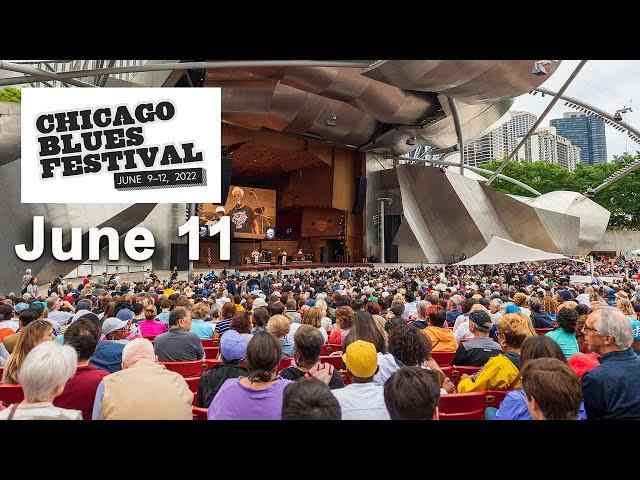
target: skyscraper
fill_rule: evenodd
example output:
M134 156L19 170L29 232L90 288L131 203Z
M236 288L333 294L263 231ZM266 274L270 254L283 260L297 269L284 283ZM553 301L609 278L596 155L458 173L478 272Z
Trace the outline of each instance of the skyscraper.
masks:
M571 171L575 169L576 164L580 161L581 148L572 145L570 141L563 137L558 135L554 126L540 128L535 131L528 140L526 144L518 152L517 158L524 159L529 162L544 161L555 163ZM519 137L518 141L522 140Z
M537 117L529 112L517 111L511 111L509 120L500 126L492 130L464 147L465 155L465 164L474 166L497 159L501 159L507 156L517 145L518 140L526 134L536 121Z
M550 125L556 128L557 134L568 139L572 145L579 147L581 150L581 162L586 164L593 165L600 163L606 163L607 159L605 127L603 120L595 116L590 116L581 112L568 112L563 114L563 118L550 120Z

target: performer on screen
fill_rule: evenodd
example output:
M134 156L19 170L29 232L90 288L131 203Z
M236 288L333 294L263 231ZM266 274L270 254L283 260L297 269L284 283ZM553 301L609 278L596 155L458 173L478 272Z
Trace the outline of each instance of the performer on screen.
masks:
M232 229L236 232L260 234L260 229L257 218L254 213L252 208L245 205L243 200L244 196L244 190L239 187L234 187L232 191L232 195L235 201L235 205L231 210L229 214L231 218Z

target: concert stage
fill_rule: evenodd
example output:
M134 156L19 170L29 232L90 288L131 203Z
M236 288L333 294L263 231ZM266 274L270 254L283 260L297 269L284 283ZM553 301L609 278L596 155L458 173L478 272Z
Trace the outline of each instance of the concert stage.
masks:
M328 269L358 268L370 268L374 265L371 263L343 263L333 262L329 263L315 262L296 262L292 263L288 263L284 266L279 264L258 264L224 265L217 264L210 267L211 269L218 270L224 267L228 270L233 270L237 268L240 272L261 272L265 270L281 270L285 271L289 270L312 269L320 269L324 268ZM194 267L198 270L205 270L209 267L198 262Z

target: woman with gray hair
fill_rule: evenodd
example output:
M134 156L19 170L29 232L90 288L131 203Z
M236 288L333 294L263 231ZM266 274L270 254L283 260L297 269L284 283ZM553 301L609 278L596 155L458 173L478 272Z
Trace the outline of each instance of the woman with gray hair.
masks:
M18 381L22 386L25 398L22 402L0 412L0 420L82 420L82 412L78 410L65 409L53 406L53 400L63 392L67 381L75 374L77 363L77 354L73 347L66 345L61 346L53 342L44 342L33 348L26 357L18 373Z

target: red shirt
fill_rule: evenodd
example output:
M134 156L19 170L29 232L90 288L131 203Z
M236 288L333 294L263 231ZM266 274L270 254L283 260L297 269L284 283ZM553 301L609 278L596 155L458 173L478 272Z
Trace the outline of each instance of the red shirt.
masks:
M62 394L54 399L54 406L71 409L82 410L83 420L91 420L96 391L100 382L109 372L97 368L90 364L86 366L79 366L74 376L66 383L65 388Z

